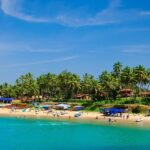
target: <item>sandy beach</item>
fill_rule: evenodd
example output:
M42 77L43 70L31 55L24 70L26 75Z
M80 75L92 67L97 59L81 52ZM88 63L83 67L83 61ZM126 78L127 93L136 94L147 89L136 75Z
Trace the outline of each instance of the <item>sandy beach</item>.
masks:
M112 124L129 125L133 125L145 126L149 127L150 125L150 117L147 117L141 114L136 115L132 114L129 114L129 117L127 120L127 116L128 114L124 114L123 117L108 117L103 116L103 114L96 112L86 112L82 111L80 117L74 117L74 115L78 112L72 111L61 111L53 110L52 112L46 111L37 111L33 110L26 112L24 112L20 109L15 110L17 111L11 111L11 109L4 108L0 108L0 116L3 117L14 117L31 118L42 118L58 120L64 120L79 121L86 121L90 123L103 123L108 124L110 123L109 120L111 118L111 122ZM140 122L136 122L137 118L138 120L139 118L143 120Z

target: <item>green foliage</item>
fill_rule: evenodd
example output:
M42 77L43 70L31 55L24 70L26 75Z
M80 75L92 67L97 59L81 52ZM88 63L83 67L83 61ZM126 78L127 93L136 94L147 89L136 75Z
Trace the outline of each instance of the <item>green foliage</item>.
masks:
M31 97L35 95L38 95L39 90L38 89L37 81L34 79L32 74L31 73L27 73L27 74L20 76L20 78L16 80L16 92L18 97L20 96L24 96Z
M59 102L57 101L78 102L83 100L76 100L76 94L86 94L90 96L94 102L97 101L101 104L110 104L108 103L115 104L150 104L149 98L142 95L141 96L141 92L145 91L149 91L150 81L150 69L140 65L135 67L123 66L119 61L113 65L113 68L111 72L107 71L102 72L99 76L99 79L97 79L92 75L85 73L82 78L77 74L66 71L64 71L57 75L50 73L44 74L38 77L39 78L34 78L32 74L28 73L24 75L22 75L17 79L15 84L13 85L7 83L0 85L0 96L7 97L21 98L25 96L29 98L33 96L42 96L43 100L41 101L54 101ZM122 98L123 96L120 92L121 89L125 89L128 88L134 92L130 95L130 97ZM37 102L42 100L37 98ZM94 105L93 108L94 110Z
M61 73L58 76L58 86L60 90L59 92L63 99L69 99L74 97L74 94L75 96L78 92L80 88L80 76L79 76L76 74L74 74L70 72L65 71Z
M132 112L138 114L139 112L140 114L142 110L140 106L136 106L136 107L132 109Z
M148 111L149 107L142 105L136 105L132 107L131 106L132 113L146 113Z

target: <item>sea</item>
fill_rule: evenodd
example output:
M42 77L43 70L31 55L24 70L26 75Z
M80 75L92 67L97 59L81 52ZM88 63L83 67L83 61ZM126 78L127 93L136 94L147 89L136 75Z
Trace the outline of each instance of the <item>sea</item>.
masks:
M84 122L58 121L54 120L42 119L34 119L18 118L14 118L0 117L0 150L150 150L150 128L146 128L139 126L124 126L108 124L99 124Z

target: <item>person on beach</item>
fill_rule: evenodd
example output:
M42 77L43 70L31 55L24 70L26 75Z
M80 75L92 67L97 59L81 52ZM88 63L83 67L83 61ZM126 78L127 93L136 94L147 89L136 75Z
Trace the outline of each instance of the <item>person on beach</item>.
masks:
M98 120L98 116L97 115L95 119Z
M108 120L108 121L110 124L112 120L111 119L110 117Z
M125 115L123 115L122 118L125 119Z
M120 115L121 119L123 115L122 114L121 112Z
M129 113L127 116L127 119L129 119Z
M35 114L38 114L38 110L36 108L35 110Z
M16 108L17 109L15 105L14 107L14 111L16 112Z
M15 112L15 107L14 105L11 109L12 112Z
M13 112L13 106L11 109L11 112Z
M55 113L53 113L53 117L55 117Z

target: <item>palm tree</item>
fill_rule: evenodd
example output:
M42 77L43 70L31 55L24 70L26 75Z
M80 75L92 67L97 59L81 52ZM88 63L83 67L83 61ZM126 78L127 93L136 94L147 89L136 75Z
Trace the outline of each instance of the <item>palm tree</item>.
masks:
M79 76L76 74L71 73L71 72L64 71L58 75L58 80L59 84L60 92L63 98L68 98L66 99L73 98L75 94L79 91L80 87L80 76Z
M107 99L114 98L112 99L116 100L118 94L119 88L119 80L112 75L112 74L107 71L106 71L102 72L102 73L99 78L100 82L101 83L105 93L106 93L107 97Z
M83 75L83 78L81 82L82 92L86 94L89 93L87 94L92 94L93 89L93 85L95 81L94 78L95 77L91 75L86 73L86 74Z
M122 71L122 66L123 66L121 62L116 62L113 66L113 70L112 74L113 74L115 78L120 78Z
M14 97L15 98L16 97L15 88L14 86L6 83L5 83L1 85L0 88L0 95L4 97Z
M99 98L100 96L101 91L102 93L102 89L101 85L98 80L93 77L95 76L86 73L86 74L83 75L83 78L81 82L81 92L85 94L89 94L93 99L93 100Z
M48 89L47 91L48 88L47 83L47 79L45 74L40 76L37 78L37 83L39 87L40 96L41 94L43 98L44 97L45 97L47 93Z
M20 76L20 78L16 80L16 85L20 94L19 96L24 97L22 96L27 96L29 98L31 97L39 94L39 90L38 88L37 81L34 79L32 74L31 73L27 73L27 74Z
M122 70L121 77L121 83L123 86L123 88L133 88L134 86L135 81L134 80L133 69L128 66L127 66Z
M93 91L92 95L93 99L99 100L98 99L100 100L102 97L103 92L103 88L101 84L101 82L100 84L98 80L94 80L96 81L93 83Z
M48 83L46 83L48 91L46 92L48 92L48 96L53 97L55 97L58 90L58 79L56 75L54 74L48 73L46 76L46 82Z
M148 84L148 73L145 67L141 65L138 66L133 69L134 77L134 79L138 88L138 96L144 88L145 85Z

